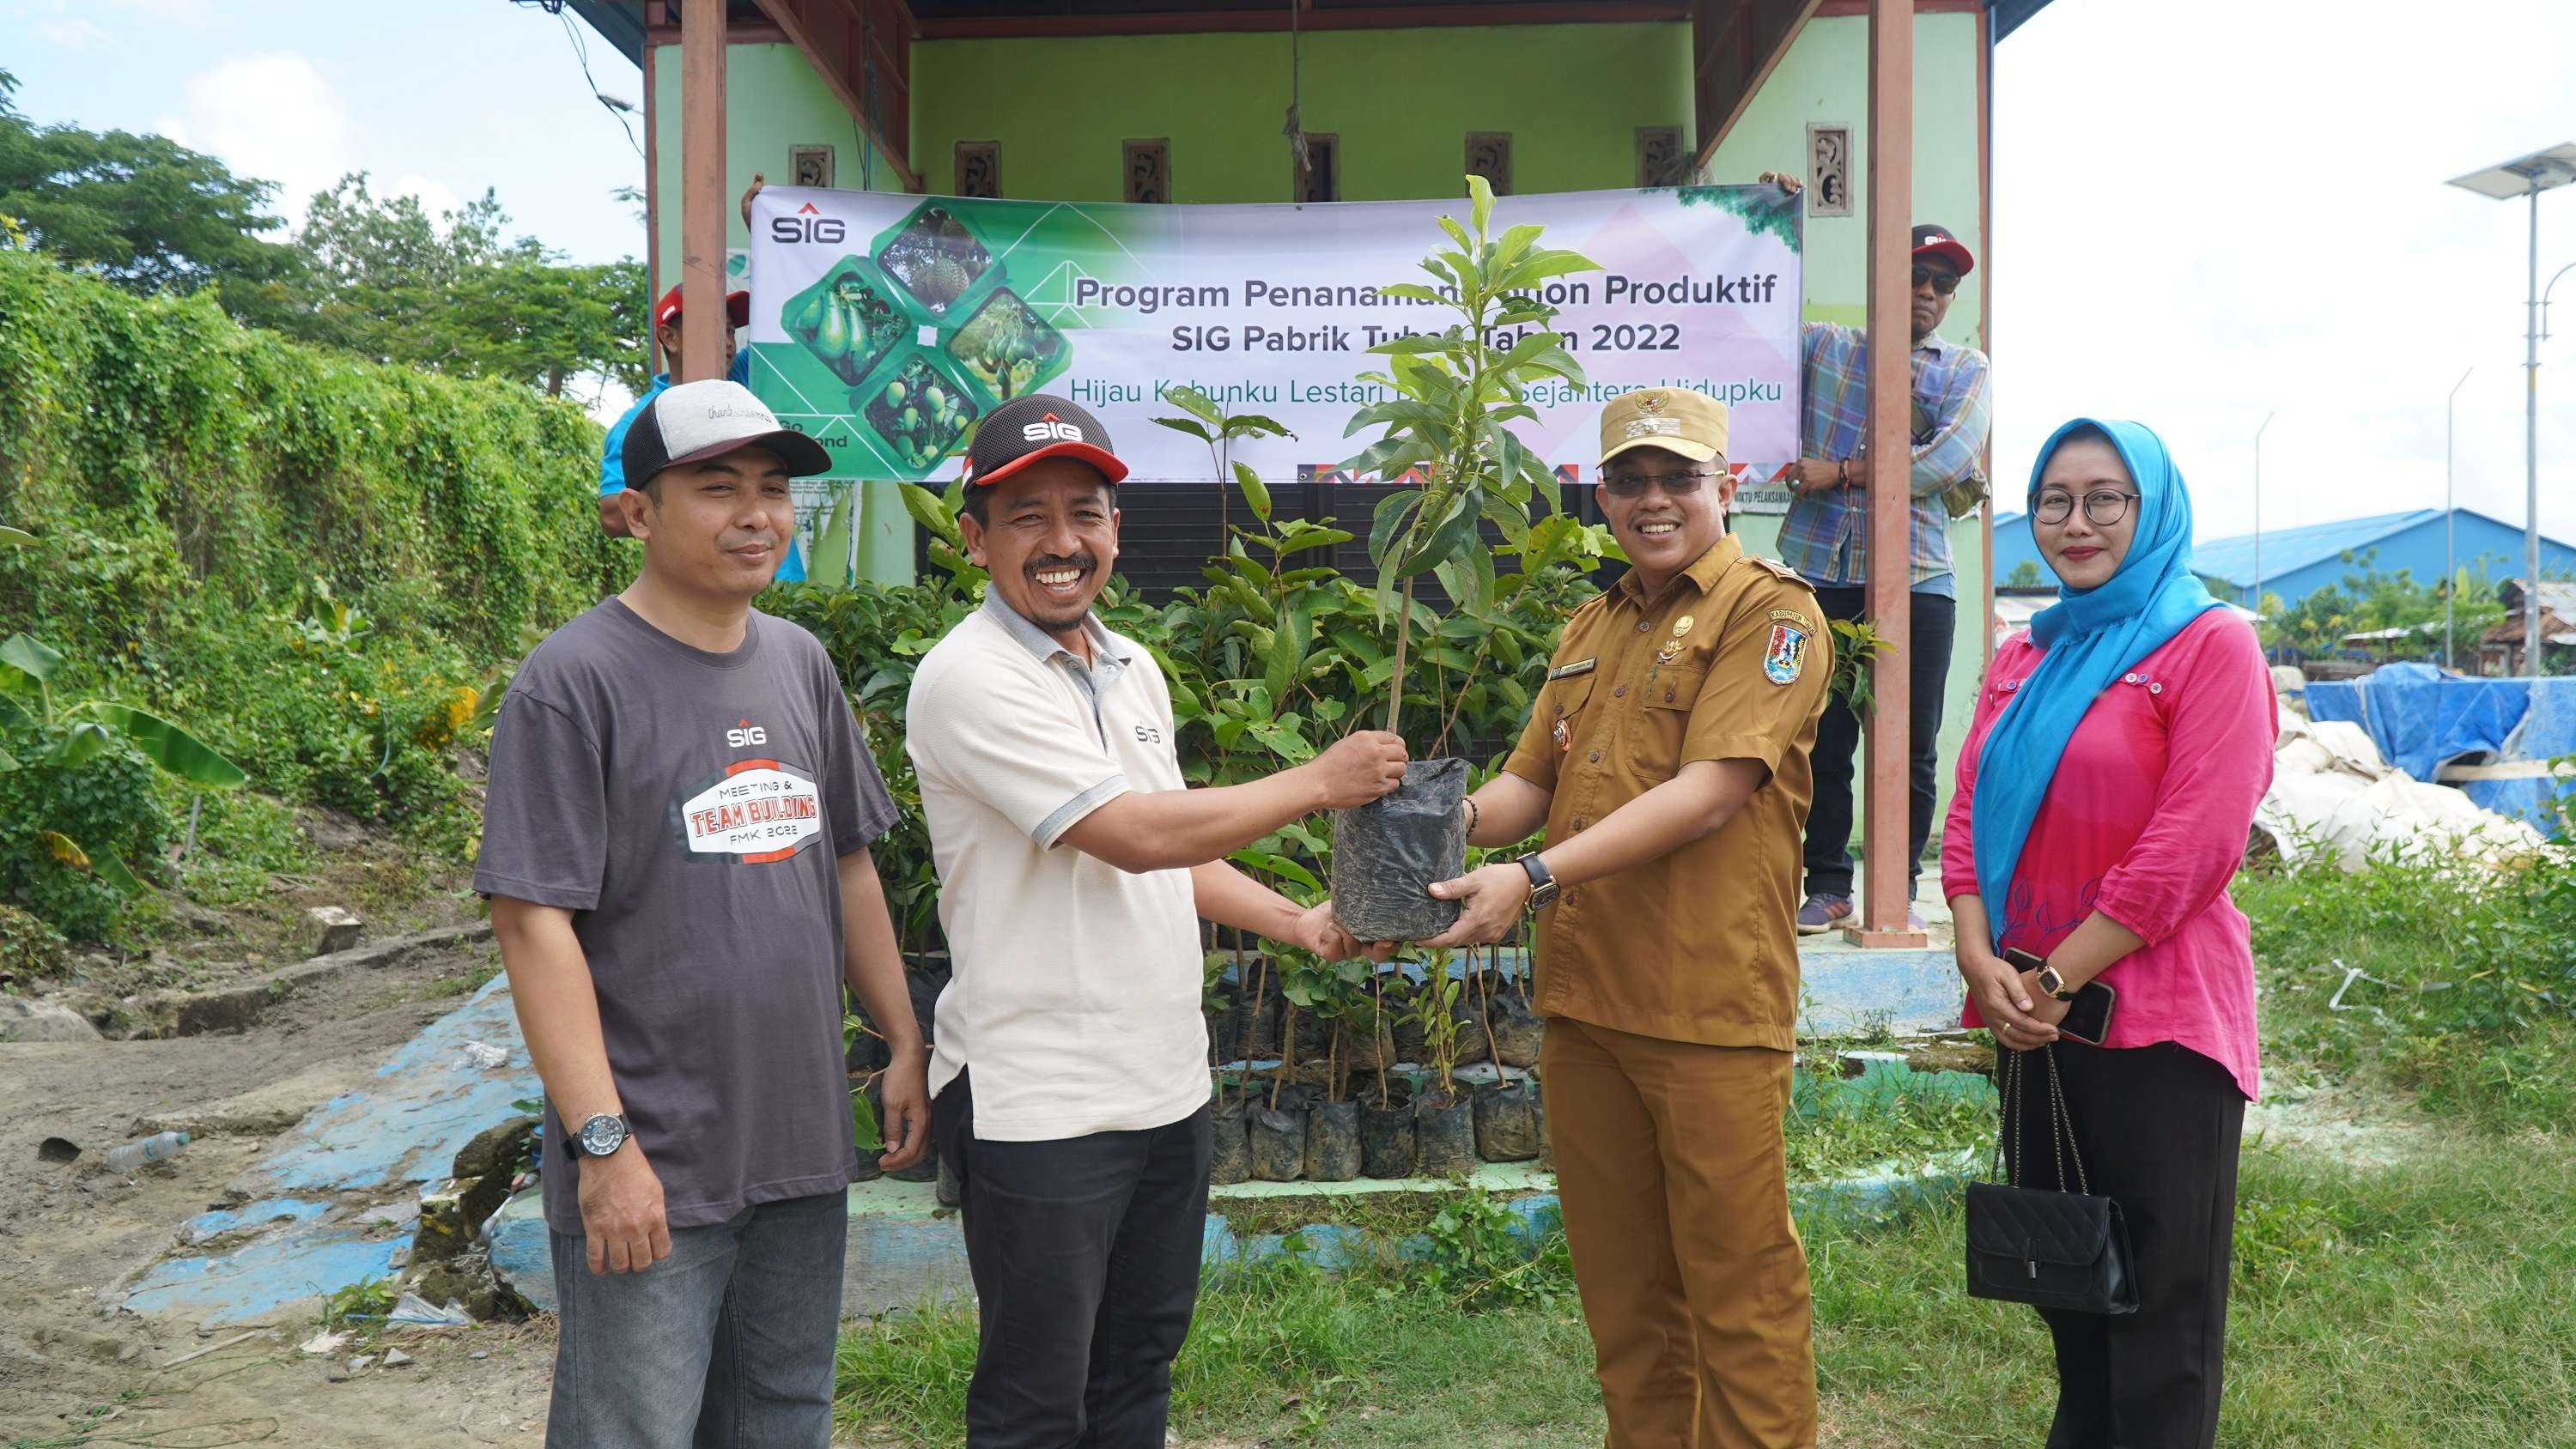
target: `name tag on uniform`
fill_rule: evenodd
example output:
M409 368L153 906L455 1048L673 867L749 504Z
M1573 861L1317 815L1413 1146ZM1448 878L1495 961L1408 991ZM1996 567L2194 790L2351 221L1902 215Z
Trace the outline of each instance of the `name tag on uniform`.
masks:
M1593 672L1597 666L1597 657L1580 660L1551 670L1546 677L1550 682Z

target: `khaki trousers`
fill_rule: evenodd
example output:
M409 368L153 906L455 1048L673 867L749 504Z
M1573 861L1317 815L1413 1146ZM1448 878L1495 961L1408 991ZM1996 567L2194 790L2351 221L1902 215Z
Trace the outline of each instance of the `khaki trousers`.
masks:
M1783 1133L1793 1054L1764 1048L1714 1047L1632 1035L1557 1017L1546 1024L1542 1070L1563 1215L1608 1417L1608 1449L1794 1449L1816 1444L1817 1408L1807 1264L1787 1206Z

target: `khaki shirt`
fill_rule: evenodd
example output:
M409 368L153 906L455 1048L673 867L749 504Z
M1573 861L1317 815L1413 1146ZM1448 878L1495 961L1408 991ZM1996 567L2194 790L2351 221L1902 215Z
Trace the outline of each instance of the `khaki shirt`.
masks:
M1697 1044L1793 1049L1799 986L1795 931L1804 824L1812 794L1810 752L1832 669L1831 638L1811 587L1783 565L1747 557L1731 534L1718 542L1655 600L1645 599L1635 573L1570 616L1531 718L1505 769L1552 792L1545 843L1559 845L1698 760L1753 759L1771 776L1721 829L1618 875L1567 888L1537 919L1537 1010L1618 1031Z

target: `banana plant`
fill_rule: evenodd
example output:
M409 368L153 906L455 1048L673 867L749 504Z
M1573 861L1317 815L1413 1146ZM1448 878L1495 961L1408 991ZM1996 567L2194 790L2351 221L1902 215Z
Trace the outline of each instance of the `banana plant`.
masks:
M43 753L24 761L0 748L0 773L31 768L77 770L123 743L175 778L214 788L238 788L248 781L244 771L177 725L141 709L105 699L91 699L61 706L54 698L51 681L66 657L23 632L0 643L0 723L18 724L50 742ZM123 890L139 892L144 888L130 868L110 851L90 852L63 829L42 828L37 836L58 862L77 870L94 871Z
M1543 228L1525 223L1492 235L1493 193L1485 178L1469 175L1470 220L1439 219L1454 247L1436 250L1420 264L1438 287L1404 282L1380 288L1386 297L1448 307L1459 319L1443 330L1400 336L1369 349L1388 358L1385 370L1361 375L1390 395L1354 414L1345 436L1379 427L1379 439L1343 465L1357 475L1420 480L1384 500L1373 519L1368 551L1378 570L1376 612L1395 617L1394 660L1388 687L1388 730L1400 733L1417 579L1451 565L1443 580L1454 600L1492 581L1491 559L1478 537L1479 524L1490 520L1514 549L1525 542L1534 503L1544 516L1556 513L1555 479L1547 464L1512 433L1509 423L1539 419L1528 389L1547 378L1584 388L1588 380L1561 335L1543 326L1557 315L1541 292L1550 279L1599 268L1579 252L1537 246Z

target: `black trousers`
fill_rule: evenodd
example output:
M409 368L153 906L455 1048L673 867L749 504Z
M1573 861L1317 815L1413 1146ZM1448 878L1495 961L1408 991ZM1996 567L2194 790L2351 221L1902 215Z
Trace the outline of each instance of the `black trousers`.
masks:
M1909 839L1910 881L1919 876L1937 799L1938 740L1954 639L1956 601L1916 591L1910 596L1909 663ZM1811 757L1815 789L1804 836L1807 893L1849 896L1855 867L1849 847L1854 823L1854 762L1863 723L1846 704L1829 699L1819 720ZM1865 590L1858 587L1819 587L1818 602L1827 619L1853 621L1865 618Z
M978 1449L1162 1449L1166 1439L1172 1365L1186 1338L1196 1299L1207 1208L1212 1135L1208 1107L1166 1127L1049 1141L1007 1142L976 1140L969 1074L962 1074L934 1099L933 1135L961 1181L963 1230L979 1301L981 1344L966 1403L967 1444Z
M2130 1237L2141 1306L2135 1314L2114 1316L2039 1310L2053 1336L2060 1391L2047 1449L2209 1449L2216 1436L2223 1379L2223 1347L2240 1140L2246 1102L2229 1073L2213 1060L2173 1043L2126 1049L2094 1048L2061 1040L2053 1046L2084 1184L2119 1203ZM2024 1102L2009 1159L2016 1183L2081 1191L2075 1162L2063 1160L2053 1144L2046 1055L2031 1052L2022 1059Z

